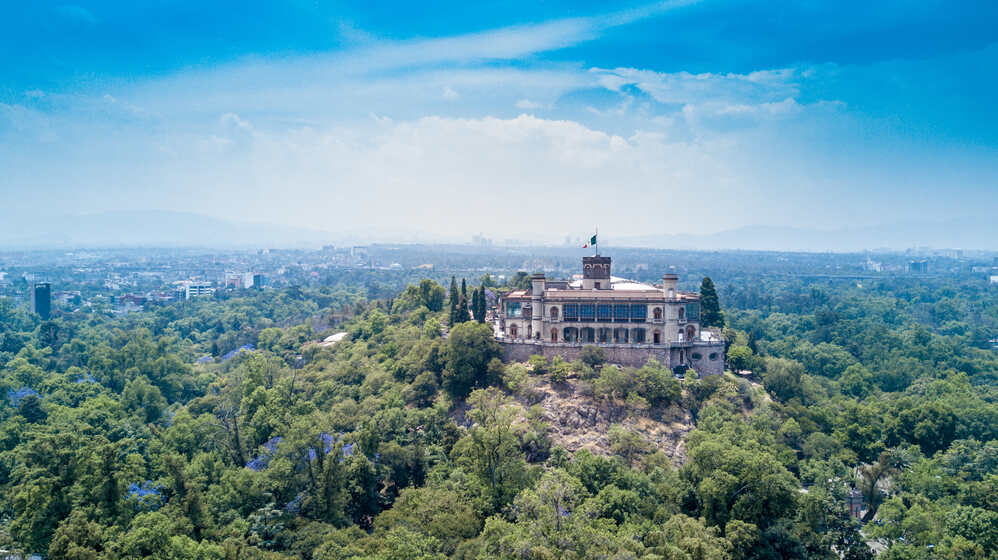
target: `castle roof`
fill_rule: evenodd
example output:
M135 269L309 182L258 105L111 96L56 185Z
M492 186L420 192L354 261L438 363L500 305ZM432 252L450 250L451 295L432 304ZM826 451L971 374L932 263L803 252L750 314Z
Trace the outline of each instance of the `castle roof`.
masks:
M560 282L553 288L550 283L545 287L544 294L545 299L553 301L562 300L590 300L594 299L623 301L628 300L639 300L660 301L665 299L665 295L660 287L619 277L611 277L611 289L583 289L581 278L568 283ZM505 295L503 299L531 299L531 289L521 289L512 291ZM682 301L695 301L699 299L699 295L695 293L678 292L675 297Z
M628 279L611 276L610 281L612 290L631 291L652 291L659 292L659 289L653 286ZM578 279L569 283L569 287L575 289L581 289L582 285L582 280Z

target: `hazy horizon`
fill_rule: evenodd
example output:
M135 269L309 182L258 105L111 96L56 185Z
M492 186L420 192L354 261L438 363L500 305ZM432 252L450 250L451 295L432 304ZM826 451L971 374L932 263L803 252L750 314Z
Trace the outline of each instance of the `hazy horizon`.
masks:
M430 14L412 6L354 7L197 5L182 2L145 9L118 2L40 3L11 6L0 37L3 84L0 91L1 222L30 221L32 217L157 210L192 213L237 223L260 223L327 232L417 232L422 238L449 240L480 234L497 240L533 238L544 246L587 235L595 224L611 238L708 235L767 225L811 231L872 230L908 223L986 221L998 211L998 112L994 104L998 78L982 69L998 67L998 6L973 3L854 3L779 7L703 0L653 3L476 5L442 4ZM998 245L998 236L986 232L981 247Z

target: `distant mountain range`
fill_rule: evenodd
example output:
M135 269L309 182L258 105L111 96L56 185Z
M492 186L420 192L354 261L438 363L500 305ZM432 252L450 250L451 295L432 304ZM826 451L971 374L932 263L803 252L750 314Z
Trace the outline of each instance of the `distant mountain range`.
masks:
M8 248L135 247L208 247L231 248L282 247L301 247L318 246L334 237L327 232L269 224L231 222L193 213L149 210L145 211L121 211L43 218L13 217L0 223L0 247Z
M9 215L0 221L0 249L18 249L104 247L313 248L326 244L344 245L377 242L418 243L452 243L458 240L410 232L394 232L372 229L339 233L271 224L232 222L194 213L149 210L145 211L120 211L44 218ZM998 250L998 220L982 219L915 221L873 227L842 228L831 230L796 228L777 226L749 226L708 234L653 235L606 238L607 246L705 250L741 249L816 252L846 252L881 249L896 250L918 247Z
M916 221L871 227L845 228L830 230L795 228L776 226L747 226L711 234L656 235L615 238L611 241L617 245L625 246L679 249L718 250L727 249L800 251L805 252L850 252L881 249L898 250L919 247L983 250L998 250L998 219L969 219L937 221Z

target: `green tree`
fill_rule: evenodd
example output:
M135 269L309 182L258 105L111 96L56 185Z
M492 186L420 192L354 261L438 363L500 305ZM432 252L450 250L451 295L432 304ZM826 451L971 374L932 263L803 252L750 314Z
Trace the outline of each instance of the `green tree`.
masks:
M596 368L602 365L606 362L606 355L603 348L593 345L585 345L580 352L580 360L591 368Z
M515 425L522 411L520 407L511 403L500 390L493 388L475 390L468 398L469 408L467 415L473 423L467 436L455 445L453 453L459 464L466 464L478 477L487 492L492 511L498 511L513 498L525 482L526 464L518 445L519 441L514 431Z
M425 487L423 488L408 488L402 491L392 507L379 515L375 521L375 532L387 531L393 528L404 528L430 536L438 540L440 551L450 556L463 541L475 537L481 526L481 521L469 503L457 492L445 488Z
M704 327L724 327L725 323L724 315L721 310L719 301L715 286L710 277L704 277L700 287L701 323Z
M708 437L705 441L693 443L687 464L682 468L681 475L694 487L697 505L695 511L713 525L723 526L730 520L738 519L765 529L794 511L799 484L793 475L775 458L763 449L746 449L724 439Z
M44 422L48 416L42 405L41 399L36 395L30 394L22 398L17 406L18 414L24 418L27 422L32 424Z
M444 369L442 375L442 383L445 389L453 395L459 397L465 396L474 388L486 387L489 383L490 362L500 356L500 348L489 325L467 322L454 326L449 335L443 354Z
M160 418L163 410L167 404L160 391L156 386L152 385L145 376L140 376L126 383L122 396L122 403L126 410L137 413L144 422L154 422Z

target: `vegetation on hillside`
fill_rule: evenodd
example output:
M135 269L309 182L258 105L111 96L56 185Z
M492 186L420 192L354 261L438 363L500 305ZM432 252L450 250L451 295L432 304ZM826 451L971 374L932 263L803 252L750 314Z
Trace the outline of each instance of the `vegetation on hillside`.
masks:
M0 299L0 548L74 559L163 558L273 559L612 558L674 559L871 558L869 542L880 543L888 559L998 559L998 358L979 343L998 316L993 291L883 283L867 287L753 282L751 290L718 282L717 325L726 324L731 369L753 374L678 378L657 364L619 369L592 348L578 362L532 358L528 364L503 364L489 327L478 320L486 291L454 280L449 291L427 279L388 299L368 299L360 286L271 290L159 308L122 317L80 312L43 322ZM694 421L680 467L654 443L619 424L609 431L610 453L570 452L552 443L549 427L533 405L532 389L543 381L613 405L628 415L671 419L680 410ZM863 519L850 517L845 500L853 487L866 498ZM325 334L343 329L349 336L331 347L316 344Z

